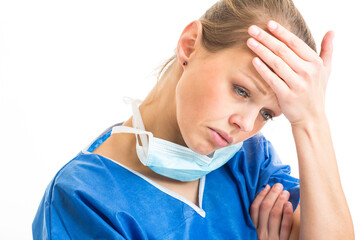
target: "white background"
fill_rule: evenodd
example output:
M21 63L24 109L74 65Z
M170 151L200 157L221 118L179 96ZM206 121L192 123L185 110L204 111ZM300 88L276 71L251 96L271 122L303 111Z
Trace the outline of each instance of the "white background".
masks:
M110 1L76 0L50 1L0 0L0 231L0 239L31 239L31 224L46 187L58 170L111 124L125 120L131 115L130 108L122 102L122 96L129 96L143 99L155 83L154 70L172 54L183 28L193 20L198 19L215 1L196 1L192 0L172 1L165 0L139 1ZM358 23L360 23L359 4L354 0L333 1L329 0L294 0L310 27L319 47L323 35L329 28L336 31L333 71L327 89L326 110L330 125L343 187L350 207L357 235L360 234L359 160L360 108L359 57L360 53ZM283 116L264 127L263 133L273 143L283 162L292 165L294 176L298 176L296 151L289 124Z

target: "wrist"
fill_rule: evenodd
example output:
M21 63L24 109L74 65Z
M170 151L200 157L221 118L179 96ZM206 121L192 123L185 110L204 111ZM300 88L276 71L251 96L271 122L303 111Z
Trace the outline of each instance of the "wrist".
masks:
M292 130L307 130L318 129L324 127L328 127L328 122L327 118L325 114L315 117L310 118L312 119L305 119L302 121L291 123L291 126Z

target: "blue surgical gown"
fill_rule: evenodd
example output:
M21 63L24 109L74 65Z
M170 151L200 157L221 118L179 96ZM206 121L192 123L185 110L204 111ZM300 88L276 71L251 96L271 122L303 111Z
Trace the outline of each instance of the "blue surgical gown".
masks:
M35 217L32 227L34 239L162 239L257 239L256 231L249 214L250 205L261 189L268 184L272 185L280 181L290 193L290 201L295 209L299 202L299 180L290 176L290 167L281 163L271 143L260 133L244 141L243 146L234 157L221 167L201 178L199 190L199 207L181 196L161 186L139 173L108 158L91 153L111 135L111 126L61 169L47 187Z

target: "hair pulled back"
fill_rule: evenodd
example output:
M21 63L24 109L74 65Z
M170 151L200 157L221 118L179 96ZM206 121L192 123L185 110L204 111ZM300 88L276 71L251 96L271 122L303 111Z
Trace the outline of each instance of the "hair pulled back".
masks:
M199 20L202 25L202 37L201 42L204 48L208 51L214 53L227 48L236 47L245 47L247 39L249 38L248 29L251 25L256 25L266 30L266 24L271 20L275 20L301 39L316 52L316 45L309 29L300 13L291 0L220 0L211 7L205 13ZM158 79L166 67L165 72L175 64L177 63L177 57L176 52L162 67L158 75ZM169 63L172 64L166 68Z

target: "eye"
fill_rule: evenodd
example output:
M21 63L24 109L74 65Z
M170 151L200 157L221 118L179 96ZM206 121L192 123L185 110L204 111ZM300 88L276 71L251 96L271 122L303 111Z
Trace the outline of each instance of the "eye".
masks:
M273 116L268 112L266 111L262 111L262 115L265 121L269 120L273 120Z
M237 85L235 85L233 86L236 93L237 95L247 98L251 97L250 96L250 94L243 88Z

